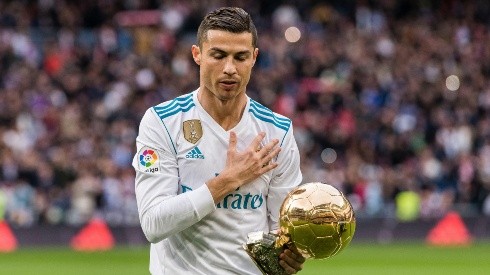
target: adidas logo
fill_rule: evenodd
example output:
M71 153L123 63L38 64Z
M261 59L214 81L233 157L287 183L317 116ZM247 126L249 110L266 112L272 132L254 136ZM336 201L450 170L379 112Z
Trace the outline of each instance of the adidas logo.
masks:
M195 147L187 153L185 157L189 159L204 159L204 156L197 146Z

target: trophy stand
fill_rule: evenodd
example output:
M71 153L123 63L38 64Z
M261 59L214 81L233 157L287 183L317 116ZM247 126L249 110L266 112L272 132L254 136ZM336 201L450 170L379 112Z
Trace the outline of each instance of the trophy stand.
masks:
M289 242L289 238L272 233L265 233L261 230L256 232L252 232L247 235L247 242L243 246L245 250L254 262L264 275L277 275L284 274L284 270L279 263L279 256L283 250L283 246Z

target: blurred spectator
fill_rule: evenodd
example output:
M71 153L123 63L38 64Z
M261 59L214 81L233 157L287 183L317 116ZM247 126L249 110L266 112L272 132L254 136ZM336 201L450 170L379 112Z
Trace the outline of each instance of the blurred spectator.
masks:
M485 1L237 1L232 4L242 6L253 14L261 37L255 77L251 79L249 95L258 98L272 109L293 118L300 150L305 181L325 181L342 189L349 197L359 217L371 217L396 214L390 208L407 193L419 206L417 212L409 211L408 216L437 217L454 208L466 209L465 215L490 214L490 4ZM197 86L198 72L191 59L190 46L195 40L193 33L202 16L211 8L229 4L229 1L154 1L91 1L77 2L59 0L55 1L0 1L0 189L7 197L5 218L16 226L28 226L38 223L79 224L98 214L112 224L138 224L131 166L138 121L149 106L192 90ZM298 28L301 37L294 44L284 38L285 30L293 25Z

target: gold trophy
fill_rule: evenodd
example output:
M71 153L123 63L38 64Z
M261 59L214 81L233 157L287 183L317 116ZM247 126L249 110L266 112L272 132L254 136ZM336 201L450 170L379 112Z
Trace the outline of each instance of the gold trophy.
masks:
M280 229L278 233L257 231L249 233L247 241L243 246L246 251L263 274L272 275L283 274L284 270L279 264L279 256L284 248L293 245L307 259L327 259L337 254L350 243L354 235L356 223L354 212L352 206L343 194L336 188L328 184L320 182L313 182L298 186L287 195L280 209Z

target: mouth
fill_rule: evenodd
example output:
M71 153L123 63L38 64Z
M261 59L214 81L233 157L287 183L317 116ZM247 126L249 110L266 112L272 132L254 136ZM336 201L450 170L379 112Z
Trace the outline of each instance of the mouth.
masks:
M236 86L238 82L234 80L223 80L219 82L219 84L223 89L228 90L229 90L233 88Z

